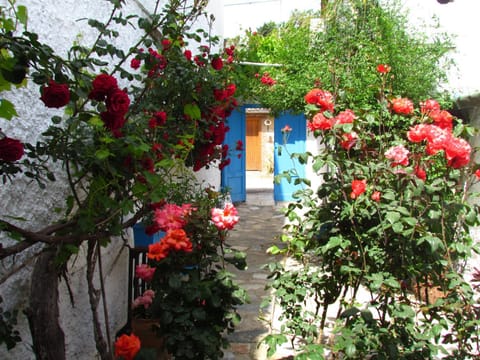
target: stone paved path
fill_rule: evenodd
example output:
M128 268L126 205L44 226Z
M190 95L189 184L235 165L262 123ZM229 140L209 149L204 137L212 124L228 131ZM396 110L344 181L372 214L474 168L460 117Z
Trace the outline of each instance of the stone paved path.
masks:
M238 283L248 292L251 302L240 307L239 312L242 317L242 321L234 333L229 336L231 346L225 353L224 360L263 360L267 359L265 347L257 347L259 342L269 331L268 322L259 320L260 310L260 305L265 297L269 296L268 291L264 289L267 282L268 271L263 269L264 264L280 260L270 255L266 251L281 234L285 218L280 210L281 206L276 206L271 202L258 198L250 200L247 194L247 202L237 205L240 220L235 230L231 231L227 242L247 253L247 260L248 268L244 271L232 270L236 275ZM268 308L266 316L268 320Z

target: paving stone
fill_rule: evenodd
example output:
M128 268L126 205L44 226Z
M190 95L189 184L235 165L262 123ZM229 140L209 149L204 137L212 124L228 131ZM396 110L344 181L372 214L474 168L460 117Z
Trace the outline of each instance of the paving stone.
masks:
M269 314L262 313L269 310L259 308L264 299L270 296L269 291L265 289L268 279L268 271L262 268L269 262L282 260L266 253L267 249L275 243L282 232L284 218L279 209L271 204L265 205L258 203L251 204L247 194L247 203L237 204L240 220L235 230L231 232L227 244L247 253L247 268L244 272L233 268L229 270L236 275L236 281L248 292L251 303L239 306L238 311L242 319L233 334L227 335L231 345L225 352L224 360L267 360L265 347L259 346L260 340L268 334L269 327L267 322L260 320L260 316L267 317L267 321L270 321Z

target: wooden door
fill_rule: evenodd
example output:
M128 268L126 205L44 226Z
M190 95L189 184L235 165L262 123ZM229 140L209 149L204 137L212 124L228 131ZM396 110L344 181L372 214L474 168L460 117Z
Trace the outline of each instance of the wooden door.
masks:
M261 117L247 114L246 123L246 142L245 146L246 150L246 170L249 171L251 170L260 171L262 170L262 162L261 139Z

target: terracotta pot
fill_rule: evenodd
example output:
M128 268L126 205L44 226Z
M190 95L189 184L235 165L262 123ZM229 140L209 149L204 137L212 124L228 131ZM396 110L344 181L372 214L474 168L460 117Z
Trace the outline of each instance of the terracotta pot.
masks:
M141 319L133 318L132 321L132 332L140 338L142 348L147 348L155 350L157 355L157 360L167 360L171 359L171 355L167 351L164 345L164 339L161 337L159 337L154 328L159 327L159 322L155 319Z

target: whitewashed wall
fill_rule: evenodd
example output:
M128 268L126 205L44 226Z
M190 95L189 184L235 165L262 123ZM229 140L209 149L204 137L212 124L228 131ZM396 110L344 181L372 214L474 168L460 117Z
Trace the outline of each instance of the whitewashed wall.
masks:
M110 3L106 1L50 0L18 0L17 4L26 5L29 13L29 31L38 33L41 41L48 44L61 55L65 55L67 50L75 39L83 44L91 44L95 34L83 19L93 18L106 22L110 13ZM63 279L59 288L60 298L60 317L66 340L67 359L96 359L96 353L85 276L85 249L81 249L79 256L73 259L70 264L69 282L75 298L75 307L70 304L66 283ZM33 229L39 229L51 223L57 218L53 208L63 205L66 192L66 180L57 172L58 181L48 185L48 190L42 190L22 177L16 178L12 184L0 184L0 215L14 214L27 220L20 225ZM0 306L7 310L15 308L20 309L18 329L24 341L8 352L5 346L0 346L0 359L19 359L26 360L35 358L31 348L31 340L26 317L20 312L28 306L29 281L33 262L24 261L39 249L30 250L28 256L18 256L15 261L7 260L0 263L0 293L5 302ZM111 330L112 337L126 323L127 295L127 252L122 239L115 239L112 244L103 250L104 271ZM39 99L40 94L36 85L7 96L15 102L19 117L9 122L0 118L0 128L10 137L17 138L24 142L35 142L48 125L51 116L57 112L61 116L61 111L47 109ZM207 11L217 14L213 34L221 34L223 25L221 20L222 0L212 0ZM218 188L220 184L219 170L199 172L200 179ZM128 32L122 32L120 44L126 48L138 38L138 34L129 27ZM123 12L142 14L136 1L126 0ZM12 242L4 233L0 233L0 241L5 247ZM155 4L153 0L140 1L147 9ZM7 0L0 0L0 5L6 6Z

